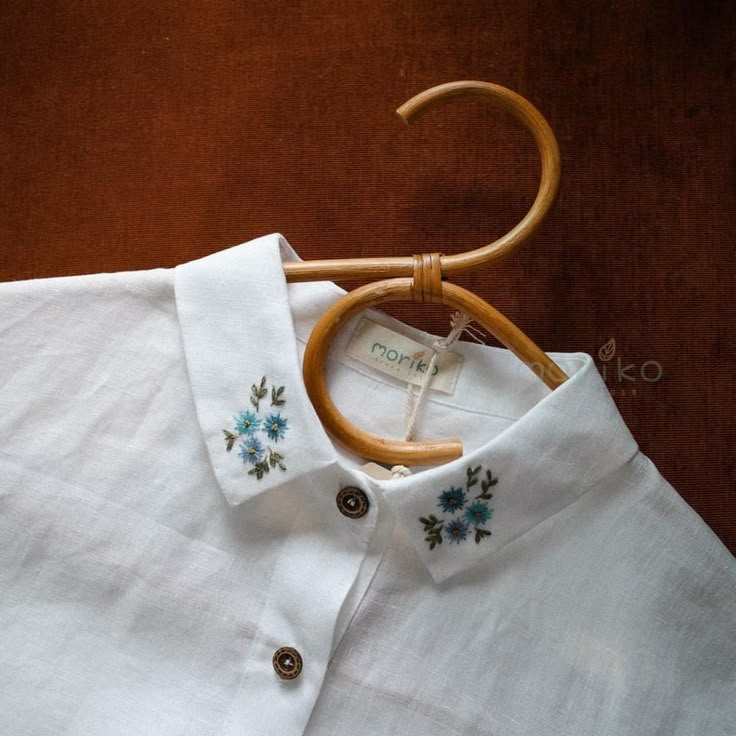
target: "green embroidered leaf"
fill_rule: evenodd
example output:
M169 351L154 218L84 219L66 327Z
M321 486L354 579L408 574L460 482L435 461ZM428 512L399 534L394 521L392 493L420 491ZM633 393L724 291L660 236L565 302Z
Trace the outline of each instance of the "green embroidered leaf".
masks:
M492 498L493 494L488 492L489 488L496 485L499 479L494 479L490 470L486 470L486 479L481 482L482 493L475 496L477 498L488 500Z
M237 436L231 432L227 430L223 430L226 440L226 447L228 452L231 451L235 440Z
M268 460L262 463L273 468L278 466L282 471L286 471L286 467L283 462L284 456L277 452L269 448L269 453Z
M432 549L438 544L442 544L442 539L441 532L445 521L438 520L435 516L430 515L429 518L423 517L419 517L419 521L424 525L424 530L426 534L425 541L430 545L430 549Z
M285 390L285 386L277 387L273 385L271 393L271 405L276 406L281 406L286 403L285 399L282 399L281 396Z
M269 467L267 461L261 461L256 463L252 469L247 473L250 475L255 475L258 480L262 478L264 474L269 472Z
M428 518L421 517L419 520L424 524L425 531L431 530L440 523L441 526L444 522L441 521L432 516Z
M475 533L475 544L479 543L484 537L491 535L491 531L484 529L480 528L476 528Z
M266 396L268 392L266 386L266 375L261 378L260 387L253 383L251 389L251 394L252 394L250 398L251 402L255 407L257 412L259 409L259 403L262 398Z
M467 468L466 472L467 476L467 483L466 485L468 490L474 485L478 482L477 475L481 471L481 466L477 466L475 469Z
M430 549L433 549L437 545L442 543L441 531L441 527L429 532L425 538L425 541L430 544Z

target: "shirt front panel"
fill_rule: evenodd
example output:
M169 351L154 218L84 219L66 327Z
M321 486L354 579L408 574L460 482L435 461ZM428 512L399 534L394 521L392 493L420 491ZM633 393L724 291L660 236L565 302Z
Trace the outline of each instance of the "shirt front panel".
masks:
M408 478L377 482L359 471L361 460L328 443L305 398L298 370L310 324L339 293L332 285L284 285L278 277L280 239L272 237L234 249L235 274L219 253L197 282L207 301L187 302L170 269L0 285L4 361L0 369L0 538L0 640L0 722L8 733L131 734L492 734L691 733L695 727L723 735L733 711L734 565L725 549L631 442L582 354L555 354L572 376L564 406L521 364L496 348L461 346L467 359L454 396L430 396L418 431L458 433L469 451L466 458L445 468L417 469ZM356 366L338 347L329 375L336 400L359 425L391 433L401 423L404 387ZM444 541L430 550L420 518L424 513L458 522L474 503L493 509L487 538ZM258 479L248 455L238 454L256 432L242 417L251 411L263 443L284 457ZM294 646L304 658L304 671L292 682L277 677L270 658L280 646ZM369 513L354 520L340 513L335 497L347 485L364 491ZM585 393L582 434L561 410ZM196 332L195 319L220 339L218 351ZM268 294L271 322L251 325ZM483 461L477 484L466 475L468 459ZM258 408L250 400L264 373L268 380ZM236 309L237 286L248 296L247 309ZM417 338L416 331L389 320L387 324ZM467 507L442 509L454 498ZM237 437L229 451L225 428Z

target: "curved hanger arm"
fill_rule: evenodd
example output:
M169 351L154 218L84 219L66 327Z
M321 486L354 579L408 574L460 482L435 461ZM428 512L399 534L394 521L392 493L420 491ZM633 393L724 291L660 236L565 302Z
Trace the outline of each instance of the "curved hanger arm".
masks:
M471 80L462 80L435 86L413 97L395 111L406 124L432 108L460 98L483 97L512 114L532 133L541 157L541 179L537 196L528 213L511 231L492 243L464 253L440 256L443 276L460 272L506 256L536 232L554 203L559 188L560 174L560 157L558 145L553 132L544 117L530 102L508 88L487 82ZM413 272L412 256L345 259L334 259L284 263L285 276L289 282L304 281L365 278L374 279L411 276ZM423 250L434 251L438 248L434 245Z
M355 426L339 411L329 395L326 379L326 364L330 345L346 323L364 309L386 302L411 300L416 293L413 278L400 278L371 283L353 290L331 305L315 324L304 354L303 369L305 384L309 397L325 428L334 439L361 457L391 464L416 465L438 465L460 457L463 451L461 441L455 438L437 441L404 441L386 438L371 434ZM441 282L441 292L438 296L438 301L465 312L508 348L544 381L547 386L553 389L568 378L555 362L510 321L494 308L475 294L449 282Z

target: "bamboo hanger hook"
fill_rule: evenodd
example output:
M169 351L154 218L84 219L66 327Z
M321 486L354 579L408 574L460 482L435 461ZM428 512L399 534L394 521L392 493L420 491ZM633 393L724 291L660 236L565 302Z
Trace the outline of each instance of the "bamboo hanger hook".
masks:
M482 81L457 81L436 86L414 96L396 110L397 115L407 124L431 109L459 99L484 97L510 113L532 133L541 157L541 170L540 185L535 200L526 216L506 235L487 245L465 253L441 256L441 270L443 275L461 272L503 258L536 232L554 203L559 189L561 167L559 149L553 132L544 117L529 101L511 90L502 86Z
M482 98L509 112L531 132L540 154L541 166L540 184L535 200L527 214L514 228L497 240L484 246L465 252L442 255L440 264L443 275L458 273L505 257L536 232L554 203L559 189L561 167L559 149L554 133L541 113L525 98L505 87L484 81L464 80L437 85L420 93L397 108L396 113L407 124L432 108L463 98ZM378 279L413 276L414 265L412 256L396 256L347 259L335 259L288 262L283 264L287 280L291 282L320 280L357 279Z

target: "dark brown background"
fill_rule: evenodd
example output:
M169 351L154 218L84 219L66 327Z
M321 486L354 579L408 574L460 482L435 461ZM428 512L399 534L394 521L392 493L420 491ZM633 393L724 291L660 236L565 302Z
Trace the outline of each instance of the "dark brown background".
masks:
M477 79L508 86L535 104L556 132L562 154L562 183L557 205L537 236L500 265L455 280L484 296L546 350L591 352L641 448L732 551L736 550L734 289L736 160L734 138L734 14L731 2L683 1L490 2L472 1L269 2L213 0L208 2L49 0L4 3L0 36L2 233L0 280L169 267L271 232L281 232L304 258L464 251L498 238L524 216L536 193L539 164L533 140L507 115L482 101L459 102L430 112L406 129L393 110L421 90L450 80ZM447 331L447 312L399 304L393 313L433 332ZM614 337L616 356L604 363L597 350ZM619 380L614 367L619 357L636 381Z

